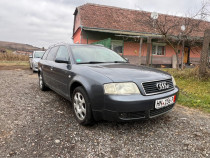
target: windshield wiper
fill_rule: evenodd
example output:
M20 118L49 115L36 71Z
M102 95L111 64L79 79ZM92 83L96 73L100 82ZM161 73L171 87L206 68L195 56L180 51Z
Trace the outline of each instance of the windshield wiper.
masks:
M93 61L88 61L90 62L86 62L76 63L79 64L93 64L104 63L106 62Z

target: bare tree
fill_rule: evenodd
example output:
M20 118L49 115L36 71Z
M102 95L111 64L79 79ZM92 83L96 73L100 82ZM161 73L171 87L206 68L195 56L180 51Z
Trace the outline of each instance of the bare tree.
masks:
M204 39L203 46L201 54L200 63L199 72L200 76L205 76L207 72L207 70L206 70L209 59L208 55L210 40L210 29L208 30L206 30L204 35Z
M146 12L144 12L144 16L143 17L140 21L142 24L147 26L147 27L152 29L152 31L163 36L160 38L162 39L169 44L168 45L172 47L176 55L177 61L177 69L179 69L179 63L180 65L179 57L180 49L182 46L181 59L181 67L183 70L183 57L185 45L185 43L188 43L188 46L194 46L192 45L201 41L201 39L199 38L194 38L193 35L196 35L201 36L199 35L203 33L204 28L208 26L205 26L205 24L206 16L210 14L207 13L209 12L207 8L208 6L208 2L203 2L201 8L198 12L193 15L188 14L188 16L183 17L164 15L166 14L160 14L158 18L158 19L155 20L150 17L150 13ZM147 55L147 59L150 58L150 52L148 52ZM149 64L149 60L147 60L147 64ZM182 26L184 26L184 29L181 29Z

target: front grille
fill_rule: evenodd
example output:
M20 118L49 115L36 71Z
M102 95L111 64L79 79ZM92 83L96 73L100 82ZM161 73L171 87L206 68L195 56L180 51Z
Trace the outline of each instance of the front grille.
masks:
M168 79L166 80L162 80L156 81L146 82L142 83L142 85L146 95L151 95L161 93L172 90L174 89L174 85L173 84L172 79ZM161 89L161 90L157 88L156 84L160 82L164 82L170 86L165 89Z
M173 103L172 105L170 105L166 107L159 109L150 110L150 116L152 117L166 112L172 109L174 105Z

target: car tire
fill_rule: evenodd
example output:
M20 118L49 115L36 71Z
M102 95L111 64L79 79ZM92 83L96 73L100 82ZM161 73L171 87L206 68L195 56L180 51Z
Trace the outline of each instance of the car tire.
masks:
M74 91L72 97L72 103L74 115L78 123L85 126L89 125L93 125L94 124L94 120L93 119L91 105L87 94L83 87L76 87Z
M39 86L42 91L46 91L48 88L45 83L43 77L41 73L37 76L39 76Z

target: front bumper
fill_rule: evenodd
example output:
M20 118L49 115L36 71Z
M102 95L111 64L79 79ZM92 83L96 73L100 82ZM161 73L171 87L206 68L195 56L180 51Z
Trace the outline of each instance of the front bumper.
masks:
M33 71L38 71L38 65L33 65Z
M105 95L104 104L104 109L102 110L94 111L93 109L93 113L95 120L99 120L118 121L122 121L135 120L152 118L163 114L169 111L174 107L175 103L166 107L159 109L155 109L155 102L156 100L166 98L171 96L176 95L176 99L177 101L179 91L178 87L175 87L175 89L169 92L156 95L149 96L137 95L128 96L116 95Z

